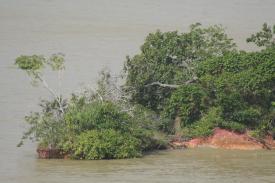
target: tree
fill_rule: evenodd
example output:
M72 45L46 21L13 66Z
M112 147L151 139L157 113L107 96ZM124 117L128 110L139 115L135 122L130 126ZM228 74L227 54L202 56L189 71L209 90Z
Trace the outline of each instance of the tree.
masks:
M55 99L52 101L47 101L43 100L40 105L42 109L41 113L33 112L29 115L25 117L26 122L31 126L24 134L21 141L17 146L22 146L24 140L28 138L33 139L39 141L40 145L51 148L55 148L58 144L61 137L64 133L65 128L64 127L65 123L62 117L65 111L66 101L62 99L61 92L61 73L65 68L64 61L65 63L64 55L60 53L54 54L47 58L42 55L30 55L32 56L24 55L20 56L16 58L15 65L20 69L26 72L32 80L32 85L37 86L40 82ZM56 91L50 87L46 81L43 76L43 71L46 67L46 66L50 67L54 71L58 72L58 78L59 86L58 91Z
M126 74L126 82L125 87L128 92L131 92L131 96L132 102L138 103L156 111L162 111L165 100L170 97L172 91L182 85L196 82L197 78L194 69L199 62L213 56L220 56L229 51L235 50L235 45L232 40L225 34L224 29L220 26L213 26L203 29L199 23L190 26L190 32L184 33L178 33L177 31L169 32L162 32L158 31L154 33L149 34L141 48L141 53L136 55L131 58L127 57L125 64L124 70Z
M212 106L218 106L221 110L221 116L224 122L220 127L234 128L244 126L249 129L256 129L262 126L267 121L271 121L275 118L272 114L272 103L275 99L275 55L274 48L271 47L258 52L234 52L226 54L221 57L210 58L200 63L196 72L199 78L200 85L209 93L210 93Z
M65 63L64 55L60 53L56 54L54 54L47 58L42 55L30 55L32 56L23 55L16 58L15 65L20 69L26 72L28 75L32 80L32 82L33 86L37 86L39 82L45 87L54 98L57 102L61 113L64 113L64 102L62 101L61 90L61 73L65 68L64 61ZM57 92L50 87L46 81L43 76L43 69L47 66L49 66L53 71L57 71L58 73L58 79L59 85L58 92Z
M255 44L260 47L264 47L268 48L273 47L275 46L275 26L274 24L272 29L271 26L268 26L267 23L264 23L262 27L262 30L256 33L251 35L251 37L247 38L247 42L251 42Z

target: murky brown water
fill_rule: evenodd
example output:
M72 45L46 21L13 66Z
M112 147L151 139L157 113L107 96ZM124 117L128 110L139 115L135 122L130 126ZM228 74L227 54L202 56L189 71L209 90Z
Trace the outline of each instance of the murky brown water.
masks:
M191 23L200 22L206 25L211 24L223 24L228 28L227 32L235 38L239 46L243 49L250 49L245 42L245 38L250 34L258 30L263 22L275 23L275 0L269 0L115 0L19 0L0 0L0 182L6 183L13 182L33 183L42 182L56 182L60 183L77 182L214 182L275 182L275 152L267 151L253 151L249 152L213 150L209 149L163 152L146 156L141 159L106 161L89 161L37 160L35 156L35 145L30 143L21 148L15 148L25 126L23 120L24 115L30 111L37 109L37 103L42 96L48 96L42 88L32 89L26 76L12 67L15 58L21 54L49 54L57 52L62 52L66 54L67 62L67 68L64 76L63 91L67 94L87 84L94 85L98 72L106 66L116 73L120 71L126 54L132 55L137 52L147 34L158 29L165 31L170 30L177 30L184 31ZM54 81L54 75L49 75L48 79Z

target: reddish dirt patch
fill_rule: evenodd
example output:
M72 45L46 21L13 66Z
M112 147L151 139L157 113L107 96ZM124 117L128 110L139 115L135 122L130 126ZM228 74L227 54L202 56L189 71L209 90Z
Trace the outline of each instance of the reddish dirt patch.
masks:
M182 147L193 148L201 146L207 146L216 148L231 149L246 150L267 149L275 149L275 141L271 138L273 137L268 137L264 140L260 141L248 135L248 133L241 134L230 131L224 129L216 128L214 131L212 136L205 138L195 138L188 141L173 141L170 143L177 147Z
M218 147L226 149L231 149L250 150L261 149L265 148L264 145L255 139L247 135L247 133L243 134L240 134L228 131L223 129L218 129L218 128L214 130L213 136L209 137L208 139L208 143L213 146L216 147Z
M267 145L270 149L275 149L275 141L271 135L267 136L263 143Z

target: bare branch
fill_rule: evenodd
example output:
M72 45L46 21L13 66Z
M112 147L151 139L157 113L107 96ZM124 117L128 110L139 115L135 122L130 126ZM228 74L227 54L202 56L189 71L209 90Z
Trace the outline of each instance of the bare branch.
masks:
M103 102L103 98L99 93L98 91L97 94L99 97L101 101L102 102Z
M146 85L145 84L146 88L148 86L152 86L157 85L163 87L173 88L177 88L181 86L181 85L166 84L165 84L158 82L154 82Z
M146 87L149 86L157 85L161 87L166 87L174 89L178 88L184 85L191 84L189 83L193 83L199 78L195 77L193 79L189 80L184 83L180 85L170 84L164 84L159 82L155 82L145 85Z
M44 87L45 88L49 91L56 100L57 101L61 112L64 113L64 110L62 104L61 97L56 94L53 89L50 88L48 84L43 78L44 77L42 77L38 74L35 75L37 79L41 81Z

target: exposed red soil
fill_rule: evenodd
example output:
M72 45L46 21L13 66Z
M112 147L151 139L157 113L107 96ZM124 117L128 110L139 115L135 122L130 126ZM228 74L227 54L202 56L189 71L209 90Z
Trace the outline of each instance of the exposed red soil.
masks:
M188 141L180 141L176 140L171 142L172 145L176 147L182 147L193 148L201 146L207 146L217 148L230 149L247 150L268 149L275 149L275 142L271 136L269 136L264 140L258 140L248 135L248 133L244 133L242 134L230 131L224 129L216 128L211 136L206 138L195 138Z

